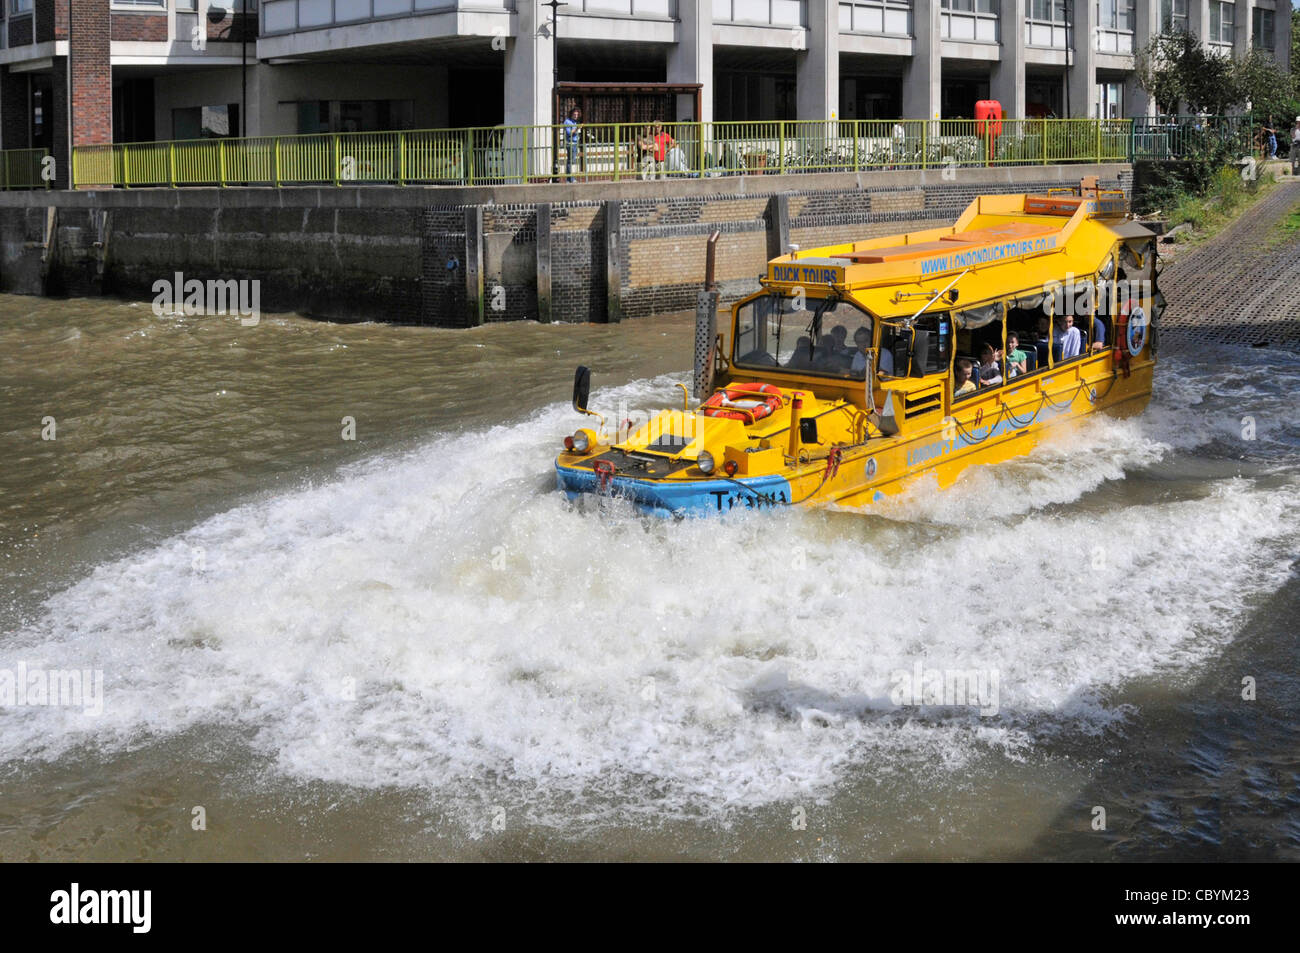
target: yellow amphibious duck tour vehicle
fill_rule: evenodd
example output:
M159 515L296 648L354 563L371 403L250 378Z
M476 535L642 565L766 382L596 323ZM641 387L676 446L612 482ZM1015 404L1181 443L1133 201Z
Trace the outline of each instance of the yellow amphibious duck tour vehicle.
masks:
M696 407L661 411L635 427L625 421L612 435L588 405L589 371L578 368L573 406L601 422L567 437L556 463L559 487L572 498L593 492L619 495L660 513L711 512L790 505L867 505L932 474L942 488L970 465L993 463L1027 452L1050 426L1101 410L1124 415L1142 411L1151 393L1162 299L1157 287L1155 234L1130 218L1123 193L1098 189L1094 178L1072 191L978 197L952 226L789 253L771 261L760 291L733 306L728 348L708 324L697 321L696 396L706 398Z

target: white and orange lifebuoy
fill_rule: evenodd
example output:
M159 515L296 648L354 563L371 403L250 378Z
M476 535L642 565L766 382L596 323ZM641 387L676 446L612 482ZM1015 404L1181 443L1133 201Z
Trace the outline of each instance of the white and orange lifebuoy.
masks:
M1124 359L1131 357L1137 357L1145 346L1147 341L1149 324L1144 310L1137 299L1130 298L1121 303L1116 322L1114 347L1117 358Z
M751 423L766 418L782 407L782 396L780 390L773 385L765 383L739 383L726 387L710 396L701 406L701 412L707 416L740 420Z

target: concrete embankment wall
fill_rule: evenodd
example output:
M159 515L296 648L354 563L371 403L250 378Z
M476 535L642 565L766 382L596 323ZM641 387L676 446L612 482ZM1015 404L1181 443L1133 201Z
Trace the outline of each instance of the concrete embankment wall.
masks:
M0 193L0 291L35 294L115 294L150 300L154 282L182 273L186 279L259 279L262 310L288 310L338 320L381 320L461 326L496 320L605 321L691 308L703 276L705 240L715 228L721 232L716 269L723 301L754 291L767 260L794 242L805 248L950 223L980 193L1032 191L1075 185L1082 176L1098 175L1103 186L1132 191L1132 169L1126 164L1107 164L666 180L662 181L464 188L385 187L64 191Z

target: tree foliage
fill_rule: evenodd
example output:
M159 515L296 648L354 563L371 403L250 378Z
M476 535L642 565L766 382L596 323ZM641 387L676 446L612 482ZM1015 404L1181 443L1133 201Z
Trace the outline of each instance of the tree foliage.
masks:
M1179 30L1156 35L1137 56L1136 71L1138 83L1156 102L1160 113L1171 114L1179 112L1220 115L1250 107L1254 114L1262 118L1270 115L1279 120L1295 107L1296 77L1279 67L1269 52L1253 48L1244 58L1235 59L1210 50L1192 33Z

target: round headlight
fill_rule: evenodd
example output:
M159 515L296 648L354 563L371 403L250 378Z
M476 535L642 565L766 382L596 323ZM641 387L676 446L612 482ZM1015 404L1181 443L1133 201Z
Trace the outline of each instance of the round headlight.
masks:
M715 461L713 456L709 451L705 450L700 452L697 459L697 464L700 470L706 474L713 472L715 465Z
M579 430L572 436L573 448L576 452L585 453L588 451L590 445L588 435L585 430Z

